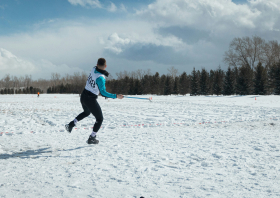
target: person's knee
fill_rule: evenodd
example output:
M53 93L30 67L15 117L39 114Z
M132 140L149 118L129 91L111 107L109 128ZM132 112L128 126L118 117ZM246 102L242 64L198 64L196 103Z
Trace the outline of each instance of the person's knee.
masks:
M96 121L98 121L98 123L102 123L103 121L103 116L96 118Z

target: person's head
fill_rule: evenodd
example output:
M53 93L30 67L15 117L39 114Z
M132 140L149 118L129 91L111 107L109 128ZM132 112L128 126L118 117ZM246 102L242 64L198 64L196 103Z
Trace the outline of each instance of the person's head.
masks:
M99 58L97 62L97 66L100 70L101 69L105 70L107 66L106 64L106 60L103 58Z

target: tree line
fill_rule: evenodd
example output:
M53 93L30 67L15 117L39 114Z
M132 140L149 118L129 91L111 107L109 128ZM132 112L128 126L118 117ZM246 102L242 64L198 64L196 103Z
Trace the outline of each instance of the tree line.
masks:
M64 77L57 73L51 73L51 79L48 80L44 79L32 80L32 76L30 75L21 76L21 77L12 76L8 74L0 80L0 94L33 94L38 92L43 93L75 93L80 94L83 89L88 76L84 73L77 72L72 75L68 75L68 74Z
M179 94L184 95L190 93L191 96L204 95L248 95L252 94L261 95L271 94L280 95L280 62L268 68L264 67L261 62L253 69L247 65L232 68L228 67L227 71L223 71L220 67L217 69L208 71L204 68L200 70L193 69L193 71L188 76L185 71L182 74L174 76L174 68L171 68L171 72L167 75L162 75L160 76L158 72L153 75L144 74L142 78L136 78L132 75L124 72L127 75L122 74L122 78L114 79L107 82L107 90L113 93L119 93L131 95L153 94L160 95L164 95Z
M39 88L33 88L31 85L30 87L26 87L25 89L25 87L18 89L10 88L6 89L8 88L1 89L0 94L37 94L38 92L41 93L45 93Z
M220 70L220 68L216 70L208 72L204 69L200 71L193 70L190 76L190 88L191 90L190 95L236 95L267 95L271 94L280 95L280 62L268 68L263 67L261 62L256 67L254 71L250 66L246 65L239 67L233 67L235 68L228 67L227 71Z
M208 71L204 68L197 70L194 68L190 75L185 72L178 75L178 70L173 67L168 69L168 74L161 75L157 72L152 75L150 70L145 71L141 70L130 72L125 71L116 73L117 77L116 79L111 78L107 79L106 87L108 92L115 93L121 93L127 95L134 95L151 94L162 95L179 94L184 95L189 93L191 96L202 95L244 95L255 94L260 95L273 94L280 95L280 46L277 41L266 41L260 37L254 36L233 39L229 46L229 50L224 53L224 61L229 67L225 72L219 67L215 70ZM88 74L78 72L73 75L67 75L64 77L57 73L51 73L51 80L39 79L33 81L31 75L27 75L19 77L7 75L0 81L0 86L1 94L42 93L73 93L80 94L84 89Z

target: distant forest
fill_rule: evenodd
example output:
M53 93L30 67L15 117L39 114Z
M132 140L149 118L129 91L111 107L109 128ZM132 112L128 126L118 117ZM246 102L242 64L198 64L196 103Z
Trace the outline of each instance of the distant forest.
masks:
M200 70L194 69L189 75L185 72L178 74L178 70L174 67L168 69L169 73L166 75L159 75L159 73L151 74L150 70L145 71L139 70L132 72L120 72L116 74L116 79L111 78L107 79L106 86L108 92L127 95L139 95L146 94L165 95L178 94L182 95L189 94L192 96L203 95L248 95L252 94L261 95L280 95L280 46L277 41L271 41L267 42L259 37L256 36L252 37L235 38L230 44L229 49L224 55L224 62L230 67L224 72L220 67L215 70L207 71L204 67ZM83 90L88 77L87 73L76 73L62 77L58 73L53 73L50 80L41 79L33 81L31 75L18 78L7 74L4 78L0 80L0 86L1 94L34 94L38 92L43 93L71 93L80 94Z

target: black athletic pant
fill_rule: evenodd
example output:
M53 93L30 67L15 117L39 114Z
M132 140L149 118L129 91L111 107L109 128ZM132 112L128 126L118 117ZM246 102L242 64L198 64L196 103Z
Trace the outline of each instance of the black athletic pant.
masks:
M103 120L103 116L102 111L97 101L97 96L94 94L84 89L84 91L82 92L80 100L83 108L85 110L75 118L79 121L90 115L91 112L96 119L93 129L94 132L98 132L102 124Z

